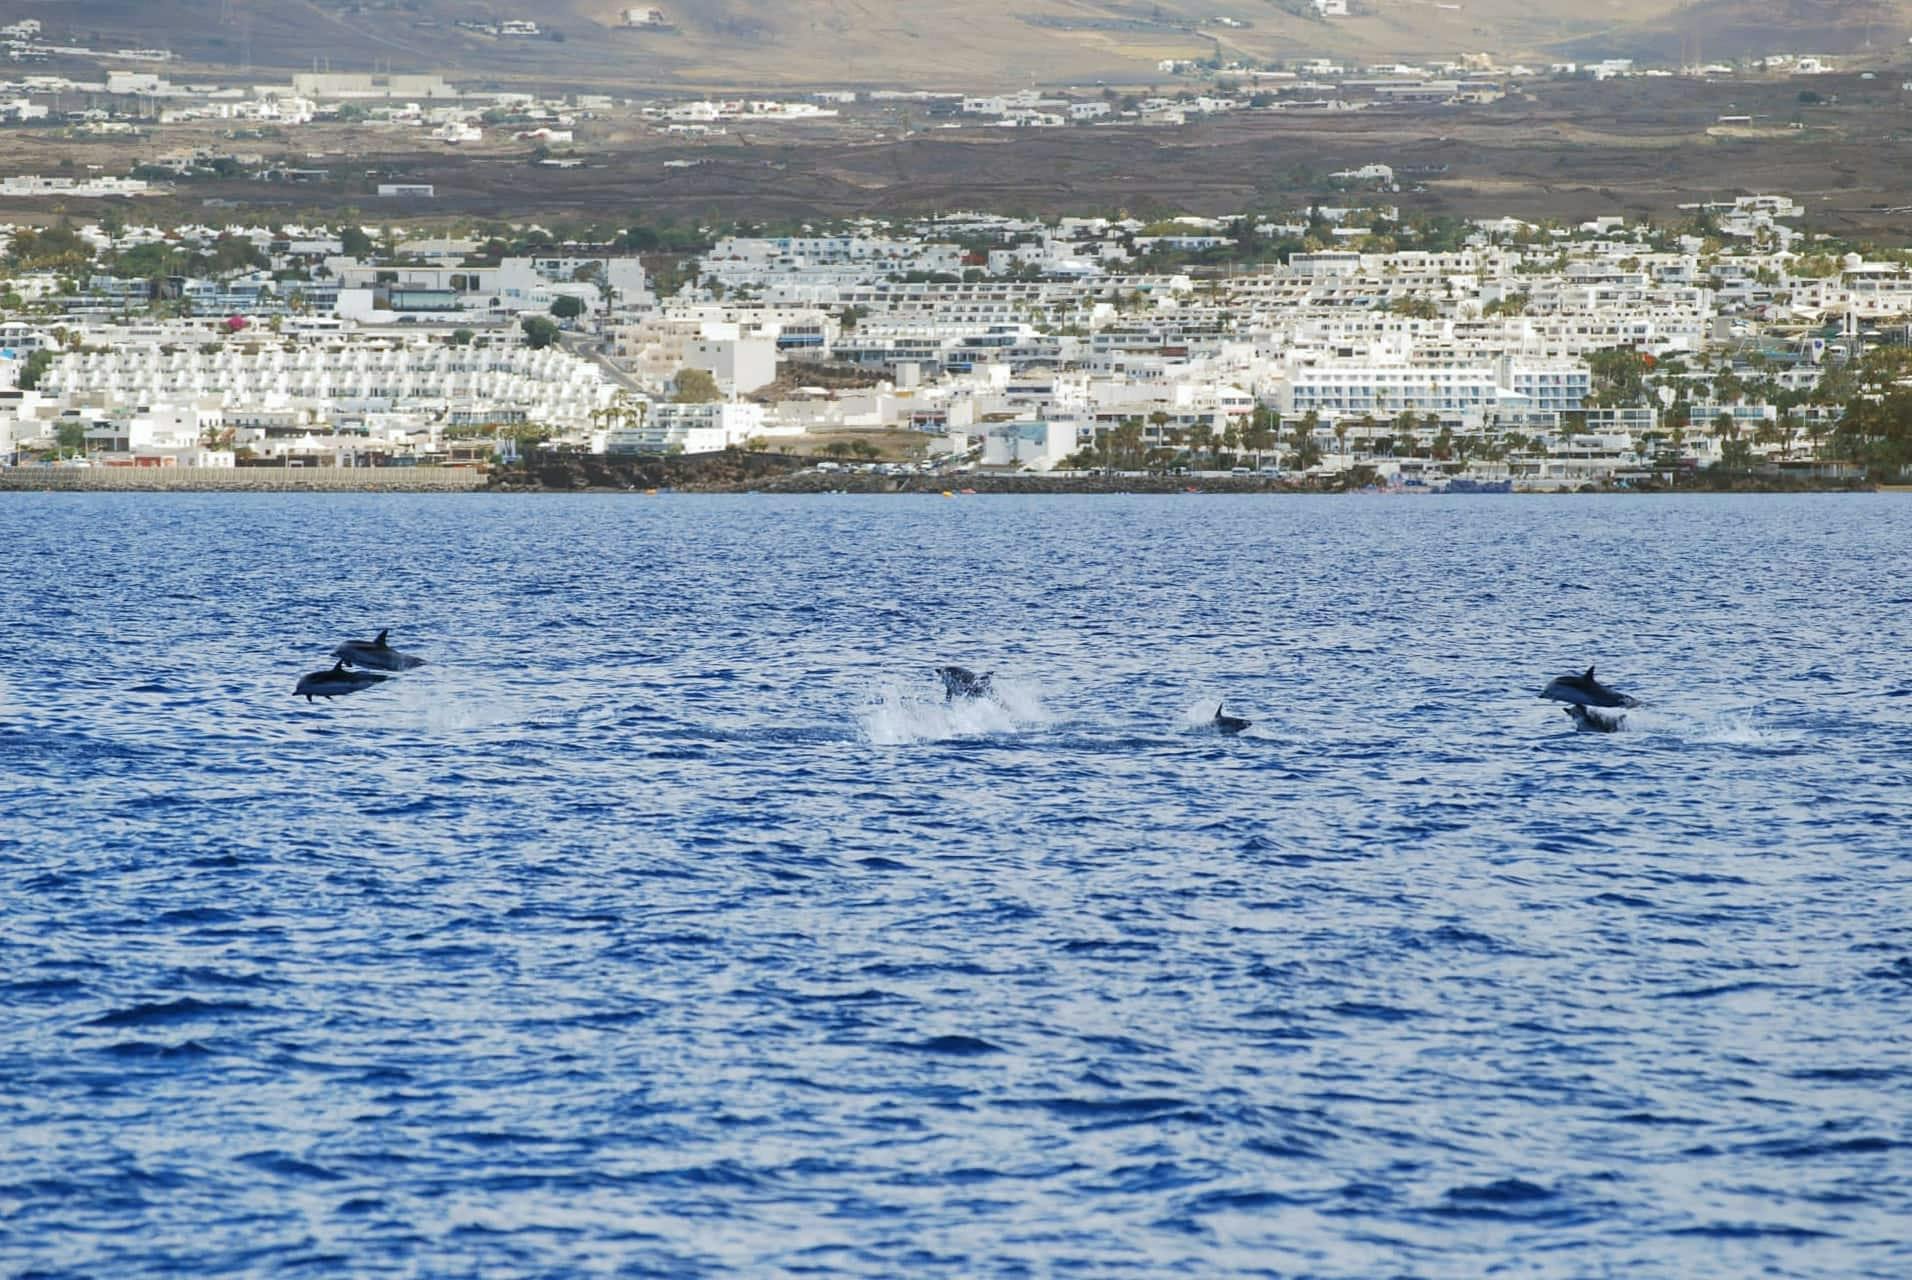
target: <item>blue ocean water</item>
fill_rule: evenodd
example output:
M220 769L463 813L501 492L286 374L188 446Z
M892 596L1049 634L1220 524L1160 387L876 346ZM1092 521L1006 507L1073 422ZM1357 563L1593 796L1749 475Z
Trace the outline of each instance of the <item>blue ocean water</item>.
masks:
M1884 497L1447 499L128 496L9 494L0 508L0 1274L1546 1277L1905 1277L1912 1269L1912 925L1905 782L1912 759L1912 502ZM290 690L339 641L384 628L430 664L365 694L309 706ZM1540 685L1585 665L1647 702L1617 735L1578 734ZM998 701L950 709L928 669L948 660L997 673ZM1199 731L1220 700L1256 723L1239 739Z

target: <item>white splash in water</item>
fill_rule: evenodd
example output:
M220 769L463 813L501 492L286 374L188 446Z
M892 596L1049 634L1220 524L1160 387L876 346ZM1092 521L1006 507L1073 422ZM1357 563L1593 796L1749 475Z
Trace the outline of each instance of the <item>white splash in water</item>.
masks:
M1249 720L1251 727L1244 731L1252 736L1254 716L1243 712L1241 707L1227 708L1225 699L1212 696L1204 696L1183 709L1176 722L1179 729L1186 732L1216 732L1215 719L1218 711L1226 710L1227 715Z
M1760 726L1753 711L1741 710L1722 714L1689 724L1682 734L1689 742L1722 745L1771 746L1778 740L1772 732Z
M365 695L383 694L392 707L390 717L396 725L408 726L432 736L454 736L467 731L485 729L520 722L529 717L528 709L504 690L496 688L479 692L461 688L448 691L441 680L406 672Z
M1179 717L1178 723L1183 729L1194 730L1211 728L1217 711L1224 705L1223 700L1211 697L1203 697L1184 708Z
M997 677L992 680L990 697L947 700L939 693L933 695L918 689L886 686L879 701L858 713L858 722L872 744L887 746L1014 733L1049 723L1051 718L1035 690L1027 685Z
M1644 706L1625 710L1619 732L1673 739L1691 744L1762 746L1772 745L1777 739L1774 734L1757 723L1758 713L1755 709L1740 709L1722 712L1707 718L1700 718L1657 707Z

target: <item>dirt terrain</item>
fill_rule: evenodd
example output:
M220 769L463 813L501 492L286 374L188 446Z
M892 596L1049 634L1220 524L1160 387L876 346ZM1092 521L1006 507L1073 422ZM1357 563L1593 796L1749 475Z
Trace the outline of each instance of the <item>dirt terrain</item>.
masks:
M1904 243L1911 235L1912 182L1912 106L1900 68L1864 81L1855 76L1815 77L1811 90L1829 101L1804 106L1800 80L1548 82L1492 107L1391 109L1329 114L1249 113L1180 128L938 129L893 111L817 126L762 126L703 141L671 137L630 121L587 121L579 135L579 169L536 168L532 146L498 130L477 150L447 148L404 130L325 125L287 142L222 141L210 125L163 129L142 140L74 141L55 129L0 131L0 172L122 172L135 159L197 144L283 153L286 163L330 170L323 184L291 185L245 180L193 182L141 207L178 219L225 220L248 208L277 221L349 215L367 220L554 219L622 225L632 219L777 219L980 209L1034 213L1227 213L1347 199L1327 179L1334 170L1376 161L1394 166L1407 189L1389 198L1410 211L1580 219L1603 213L1672 215L1681 204L1739 193L1786 192L1801 198L1814 228ZM432 200L379 200L374 185L394 180L434 183ZM0 217L43 218L56 206L46 201L0 202ZM1752 127L1721 125L1722 115L1752 116Z

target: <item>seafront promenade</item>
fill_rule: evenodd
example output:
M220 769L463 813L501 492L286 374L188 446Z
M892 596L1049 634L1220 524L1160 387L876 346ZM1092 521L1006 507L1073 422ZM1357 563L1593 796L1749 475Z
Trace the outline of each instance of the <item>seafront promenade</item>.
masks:
M275 467L95 467L81 468L0 468L0 490L259 492L283 491L470 492L483 487L486 479L475 469L442 467L341 468Z

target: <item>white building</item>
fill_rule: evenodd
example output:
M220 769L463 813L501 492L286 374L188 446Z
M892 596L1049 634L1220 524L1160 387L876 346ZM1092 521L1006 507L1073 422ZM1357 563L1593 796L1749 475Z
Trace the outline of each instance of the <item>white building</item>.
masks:
M710 373L725 396L745 395L775 381L777 374L778 343L774 336L744 336L736 323L705 323L697 337L684 345L683 364Z
M764 429L764 406L748 402L714 402L701 404L660 403L652 406L642 425L615 429L606 434L605 451L612 454L690 454L714 452L740 446Z
M990 427L984 439L982 465L990 467L1014 467L1034 471L1051 471L1063 460L1078 450L1078 425L1072 422L1017 422Z

